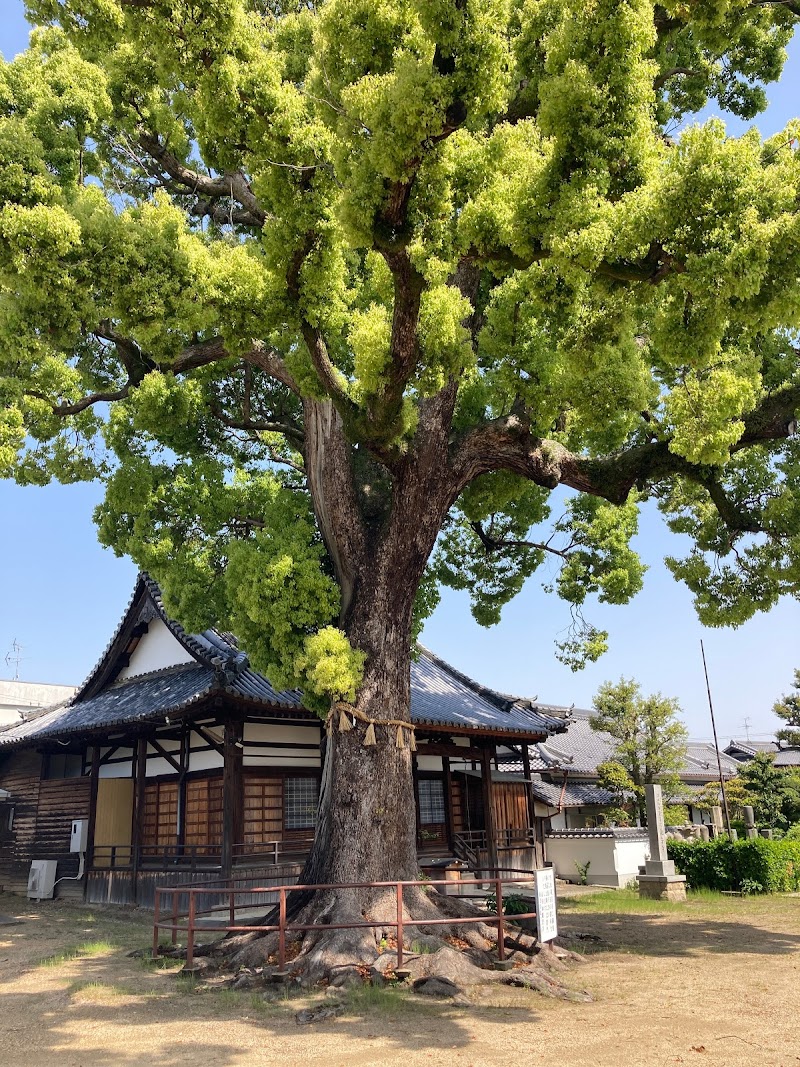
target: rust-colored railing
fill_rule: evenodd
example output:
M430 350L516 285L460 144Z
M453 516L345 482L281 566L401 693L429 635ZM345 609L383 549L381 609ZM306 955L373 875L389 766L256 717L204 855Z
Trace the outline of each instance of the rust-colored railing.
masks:
M237 879L195 885L156 888L152 954L157 957L162 931L169 931L173 945L177 943L179 933L186 934L186 965L189 969L193 964L196 936L198 929L205 933L279 932L278 965L282 973L286 967L286 933L318 930L396 928L397 968L402 968L404 956L404 934L408 927L456 926L477 923L496 924L498 928L497 952L499 962L505 959L505 917L503 911L503 886L531 884L535 877L509 878L495 874L493 876L475 879L401 881L250 887L237 886ZM396 896L396 916L394 921L381 920L346 923L303 923L287 921L287 895L298 892L393 888ZM491 886L495 898L496 912L467 917L412 919L404 917L404 889L446 886L453 890L458 886ZM263 905L266 913L274 910L275 902L265 904L264 897L277 895L278 923L249 925L235 921L237 908ZM227 911L227 922L197 924L200 917ZM198 909L198 898L217 899L228 902ZM535 918L535 911L513 915L514 920ZM182 896L189 902L184 913L179 908Z

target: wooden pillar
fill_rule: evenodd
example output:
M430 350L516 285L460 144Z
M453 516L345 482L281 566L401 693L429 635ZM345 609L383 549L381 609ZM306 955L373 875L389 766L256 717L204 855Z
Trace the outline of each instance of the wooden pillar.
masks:
M455 832L452 805L452 777L449 757L445 755L442 759L445 808L447 832L447 843L450 851L454 852L454 836Z
M90 787L86 860L85 866L87 871L93 866L93 859L99 778L100 756L100 745L95 745L92 749L90 776Z
M179 758L180 770L178 780L177 816L176 835L176 842L178 846L178 855L182 854L185 843L186 815L186 777L189 767L190 727L184 721L181 728Z
M537 822L535 812L535 799L532 789L530 756L528 744L524 743L521 747L523 770L523 774L526 780L526 791L528 814L528 825L533 836L533 842L535 857L535 866L541 869L544 865L544 859L543 842L540 835L537 831Z
M243 835L243 751L242 744L243 728L241 722L230 721L225 723L224 730L223 811L222 848L222 876L227 878L231 877L234 855L234 845L241 843Z
M484 823L487 843L488 863L490 868L497 868L498 864L497 839L493 803L494 794L492 778L492 748L487 745L481 749L481 778L483 795L484 817Z
M144 806L147 763L147 738L143 736L138 738L136 746L134 799L133 808L132 842L133 898L137 901L137 889L138 875L141 859L141 849L143 837Z

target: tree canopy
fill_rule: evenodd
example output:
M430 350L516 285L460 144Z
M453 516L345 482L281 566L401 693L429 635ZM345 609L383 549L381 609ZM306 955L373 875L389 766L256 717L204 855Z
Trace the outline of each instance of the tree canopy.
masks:
M782 829L800 820L800 776L792 769L785 769L774 766L774 757L767 753L759 752L738 772L741 782L751 799L756 820L760 825Z
M622 605L640 589L644 569L631 545L641 500L656 499L672 529L691 538L692 548L668 564L693 592L703 622L734 625L800 589L800 384L796 335L800 310L800 124L764 142L755 131L729 139L721 122L690 123L709 101L748 119L765 106L765 85L778 78L800 9L797 2L582 0L28 0L36 29L27 52L0 67L0 469L25 485L101 477L108 489L97 516L101 540L157 576L170 608L191 628L219 623L236 632L276 685L303 685L309 701L352 700L362 677L365 651L347 623L366 568L409 576L415 626L434 607L439 583L469 590L476 619L489 625L530 575L550 559L547 583L574 608L577 626L560 653L574 666L603 652L606 635L581 620L587 597Z
M684 791L679 776L685 764L688 732L679 718L680 708L677 701L657 694L643 697L640 687L634 680L622 678L617 684L609 682L600 687L593 701L595 712L589 719L592 729L609 733L615 742L614 760L600 765L600 785L618 794L628 791L633 792L642 822L646 817L644 785L651 783L661 783L666 803L680 799Z
M777 731L776 737L792 746L800 746L800 671L795 669L793 691L784 695L774 704L773 709L776 715L784 721L786 725Z

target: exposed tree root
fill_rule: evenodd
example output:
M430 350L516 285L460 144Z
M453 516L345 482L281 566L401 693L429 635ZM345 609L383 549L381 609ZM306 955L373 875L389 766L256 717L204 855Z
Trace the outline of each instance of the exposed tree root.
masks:
M498 930L474 904L462 899L422 890L407 893L404 912L406 920L418 924L404 928L404 957L398 969L394 892L373 895L365 902L363 894L316 894L290 921L299 926L315 924L316 930L287 931L285 965L279 966L279 936L277 931L247 932L195 947L194 973L213 976L239 988L286 980L304 988L402 980L419 992L442 996L462 994L466 987L491 981L526 987L545 995L570 999L589 1000L588 994L574 992L563 981L568 964L582 962L583 958L558 944L542 945L528 932L505 923L504 949L510 969L497 970ZM367 922L377 924L367 928L325 929L325 925ZM442 919L470 918L478 921L467 924L441 924Z

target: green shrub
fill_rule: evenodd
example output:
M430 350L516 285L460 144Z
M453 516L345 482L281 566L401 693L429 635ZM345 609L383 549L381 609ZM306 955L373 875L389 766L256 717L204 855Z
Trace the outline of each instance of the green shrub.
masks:
M710 842L669 840L668 845L668 856L675 861L677 869L686 876L688 887L692 889L705 888L720 891L729 890L747 892L788 892L800 890L800 840L787 839L778 841L761 838L732 842L726 837L720 837Z

